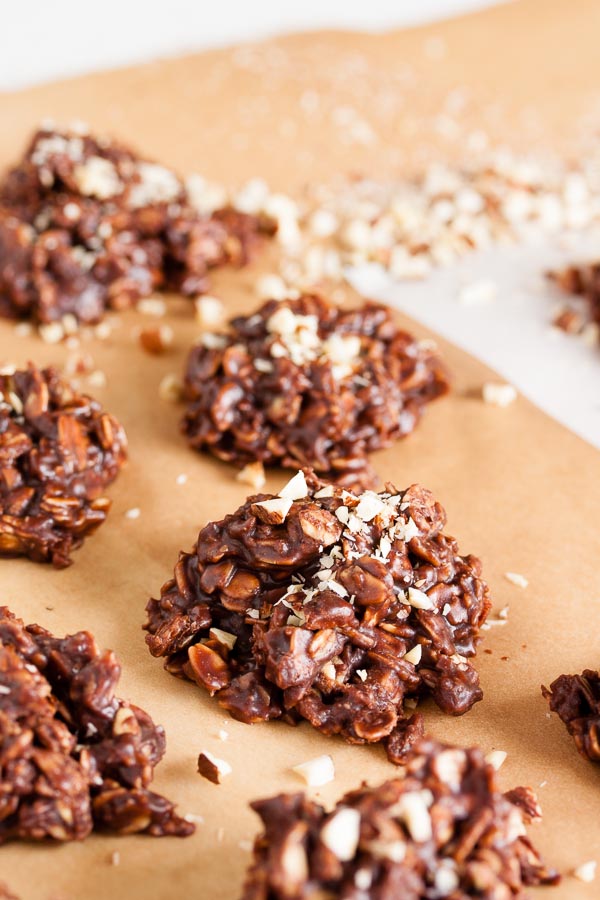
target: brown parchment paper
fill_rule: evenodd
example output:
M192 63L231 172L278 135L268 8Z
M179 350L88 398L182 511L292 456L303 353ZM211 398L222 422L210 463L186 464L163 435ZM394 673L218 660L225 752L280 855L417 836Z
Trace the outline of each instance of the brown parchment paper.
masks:
M432 28L380 36L337 34L295 36L248 49L220 51L42 87L0 98L0 164L17 157L32 126L45 115L63 122L77 117L130 141L162 161L234 183L257 173L291 192L308 180L354 170L396 174L436 154L448 158L465 151L462 141L440 133L438 118L451 88L469 88L465 127L484 127L495 137L529 145L549 139L567 151L579 118L591 109L600 69L597 47L600 6L590 0L526 1ZM170 576L179 548L189 548L202 524L235 508L246 494L229 467L189 452L178 432L179 408L158 399L158 385L165 372L180 372L187 347L198 331L189 302L173 297L166 320L176 329L175 349L160 359L141 352L131 332L146 318L136 313L118 316L111 339L83 344L109 379L95 394L126 424L131 446L131 462L110 491L114 504L107 522L76 556L72 568L60 572L22 560L0 561L1 599L28 622L37 621L59 634L87 627L124 663L120 693L143 707L167 728L168 748L155 787L177 801L182 811L204 816L195 836L186 840L93 836L84 843L61 846L10 845L0 848L0 879L24 900L164 900L177 897L234 900L238 895L257 821L247 808L250 799L302 787L288 767L325 752L334 756L336 781L312 793L328 804L365 778L374 784L395 774L381 748L351 747L313 732L277 723L248 727L230 720L205 693L166 674L146 650L141 629L146 599ZM455 377L454 395L431 406L415 435L374 458L381 477L403 486L422 480L447 507L449 531L459 537L462 550L481 555L497 609L510 604L508 624L487 632L478 660L486 699L464 718L449 719L427 704L427 726L441 739L508 751L499 779L506 788L525 783L539 789L545 820L530 832L548 860L564 871L600 855L600 787L598 770L578 756L560 721L549 716L539 688L559 674L599 665L600 585L598 510L600 506L600 454L521 399L505 410L486 406L475 395L491 372L477 361L440 340ZM12 324L0 321L0 361L64 363L69 351L33 338L16 338ZM381 106L376 142L366 147L345 141L331 111L346 103L370 116ZM255 268L215 276L214 290L234 313L254 306ZM195 774L198 750L207 749L231 763L234 773L218 787ZM568 878L547 897L590 898L600 896L600 881L588 886ZM531 583L526 591L510 585L502 575L507 571L524 573ZM278 490L286 476L274 472L267 485ZM129 521L123 514L133 506L141 508L141 518ZM175 482L181 472L189 476L185 486Z

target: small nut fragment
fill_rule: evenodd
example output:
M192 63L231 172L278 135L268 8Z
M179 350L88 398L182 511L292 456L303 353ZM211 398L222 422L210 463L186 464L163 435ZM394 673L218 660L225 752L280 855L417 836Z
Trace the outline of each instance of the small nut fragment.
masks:
M409 587L407 592L408 596L408 603L414 608L426 610L431 610L435 608L435 604L425 592L413 587Z
M360 813L355 809L344 807L337 812L326 822L321 831L320 836L321 840L330 851L342 862L351 860L354 856L358 846L360 835Z
M507 752L500 750L494 750L485 755L485 761L489 764L497 771L501 768L507 757Z
M125 516L127 519L134 520L139 518L141 514L141 510L137 507L128 509L125 513Z
M219 326L223 321L225 314L225 309L222 301L216 297L208 295L204 295L194 300L196 319L201 326L207 328L214 328Z
M510 572L506 572L504 576L509 582L524 589L528 587L528 579L524 576L522 574Z
M298 471L279 492L279 498L289 499L293 501L305 498L308 494L308 488L304 474L302 471Z
M43 341L50 344L58 343L62 341L65 335L63 326L59 321L46 324L41 324L39 327L39 334Z
M267 524L282 524L285 520L293 503L292 499L280 498L274 498L269 500L259 502L252 504L251 511L263 522Z
M142 298L137 305L137 310L143 314L158 317L163 317L166 313L166 304L164 300L158 297L149 297L147 298Z
M176 403L181 400L183 392L183 387L179 378L171 372L163 377L159 386L159 395L160 399L171 402Z
M430 840L432 836L432 825L428 807L427 791L412 791L404 794L397 805L396 815L402 818L414 842L421 843Z
M236 474L236 479L241 482L250 486L255 490L258 491L263 487L266 481L264 467L260 461L256 461L248 464Z
M513 403L517 396L517 392L513 385L488 382L483 385L482 392L483 399L485 403L498 406L503 408L508 406Z
M264 299L283 300L288 296L289 292L285 282L279 275L273 274L268 274L259 278L256 283L256 292L259 298Z
M315 787L324 785L335 779L335 770L332 757L328 755L323 755L306 762L292 767L292 771L299 775L306 783L308 786Z
M139 334L139 340L142 347L148 353L157 355L166 351L173 343L174 335L173 330L169 325L161 324L162 325L151 327L146 327L141 330Z
M213 638L230 649L233 649L237 640L237 636L218 628L212 627L209 632L210 637Z
M407 662L417 665L421 661L422 655L422 644L417 644L408 652L404 655L403 659Z
M597 862L594 860L589 860L576 867L573 871L573 876L580 881L584 883L590 883L594 881L596 876Z
M220 784L223 778L232 773L232 767L226 761L216 757L207 751L203 751L199 754L198 761L198 773L208 780L216 784Z

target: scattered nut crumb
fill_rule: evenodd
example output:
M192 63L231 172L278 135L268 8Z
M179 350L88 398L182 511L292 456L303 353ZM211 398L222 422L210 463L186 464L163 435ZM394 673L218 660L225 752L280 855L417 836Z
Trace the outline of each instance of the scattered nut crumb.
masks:
M266 481L264 467L260 461L256 461L248 464L236 474L236 480L248 485L258 492L264 486Z
M204 295L194 300L196 318L200 325L207 328L213 328L218 326L223 322L225 315L225 309L221 300L216 297L208 295Z
M218 736L219 740L223 741L227 741L229 737L229 733L224 729L220 729L218 733Z
M159 395L160 399L170 402L177 403L182 399L183 391L183 386L179 378L174 373L169 373L162 378L159 387Z
M25 321L17 323L14 328L14 333L19 337L27 337L31 335L32 331L32 327L30 323Z
M502 407L506 407L513 403L517 396L517 392L513 385L488 382L483 385L482 391L483 399L485 403Z
M59 321L46 324L39 325L39 333L43 341L50 344L58 343L63 340L65 333L62 325Z
M111 854L111 864L114 866L118 866L120 863L120 852L117 850Z
M218 758L207 751L203 751L199 754L198 761L198 773L208 780L215 784L220 784L223 778L232 773L232 767L224 760Z
M204 824L204 818L202 815L190 813L187 813L183 818L187 821L196 824Z
M595 880L596 874L597 862L594 860L590 860L580 865L573 870L573 876L580 881L586 883L590 883Z
M315 787L324 785L334 780L335 776L335 769L332 757L328 755L323 755L306 762L292 767L292 771L301 777L308 786Z
M497 284L491 280L483 279L465 285L460 289L457 299L462 304L471 306L489 303L496 299L498 291Z
M105 340L109 338L112 332L112 325L108 322L104 321L97 324L94 328L94 336L100 340Z
M281 276L274 274L270 274L261 276L257 281L255 287L256 292L259 298L265 300L282 300L289 296L289 290L285 282Z
M156 326L143 328L139 333L139 340L142 347L146 352L157 355L162 353L172 346L174 338L173 330L169 325L163 324Z
M125 518L133 520L139 518L141 514L141 510L138 508L131 508L125 512Z
M497 771L501 768L507 757L507 752L500 750L494 750L485 755L485 761L489 764Z
M146 315L161 317L166 314L166 305L165 301L157 297L151 297L149 298L144 298L139 301L136 308L140 312Z
M177 476L176 481L177 485L183 485L187 483L188 479L188 475L184 473L182 473Z
M509 582L524 589L528 587L528 579L524 576L522 574L510 572L506 572L504 576Z
M107 378L105 373L101 370L93 370L89 375L87 379L89 386L95 388L104 388L107 384Z
M283 498L275 498L252 504L251 511L262 521L267 524L282 524L285 520L294 500Z

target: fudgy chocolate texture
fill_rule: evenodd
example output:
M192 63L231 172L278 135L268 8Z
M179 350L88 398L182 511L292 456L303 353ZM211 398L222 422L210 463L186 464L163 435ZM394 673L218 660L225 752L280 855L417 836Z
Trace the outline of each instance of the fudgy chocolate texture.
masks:
M185 392L189 404L182 427L192 447L207 450L239 467L256 459L267 465L310 466L322 475L340 480L351 486L369 486L373 479L367 455L412 432L427 403L449 390L447 371L433 350L398 328L389 309L370 302L352 310L342 310L316 295L305 295L293 300L267 302L254 314L232 319L227 334L207 334L190 352L185 375Z
M0 315L20 318L29 317L46 324L72 314L83 323L99 322L106 309L125 309L160 287L195 296L206 289L208 271L216 265L245 263L261 233L273 233L274 223L227 208L205 213L194 206L193 195L180 178L168 168L142 159L124 145L87 133L42 129L34 134L21 162L7 174L0 186Z
M456 540L444 534L445 512L429 492L418 484L399 492L391 484L380 494L368 491L355 495L300 471L276 497L264 493L251 497L234 513L201 529L194 551L180 554L173 578L148 605L147 642L152 655L166 657L167 670L205 687L234 718L248 723L280 717L292 722L305 718L326 735L340 734L351 743L385 741L391 761L403 763L407 749L423 731L420 716L409 718L419 697L430 694L442 711L460 716L482 697L478 676L470 661L490 605L478 558L460 556Z
M80 632L60 640L38 625L26 626L5 607L0 609L0 843L15 839L68 841L83 839L95 829L127 834L141 831L153 835L189 835L194 826L175 814L173 804L149 789L155 767L165 753L165 732L141 709L114 696L121 669L112 651L101 652L89 632Z
M479 748L464 750L427 740L419 743L406 768L406 778L390 780L373 789L365 786L344 796L330 813L302 794L282 795L252 803L265 828L255 841L253 861L242 893L242 900L311 900L318 897L328 900L464 900L471 897L492 900L524 899L526 887L559 882L558 873L546 867L526 835L525 824L530 817L497 788L494 768L486 762Z
M110 504L102 492L114 479L126 458L127 444L124 430L114 417L104 411L96 400L78 393L51 368L40 370L31 364L27 369L0 375L0 556L25 555L38 562L52 562L57 568L69 565L71 552L105 520Z
M542 687L543 696L549 701L550 709L558 714L572 736L579 752L591 761L600 762L600 672L587 669L580 675L562 675L553 681L549 688Z

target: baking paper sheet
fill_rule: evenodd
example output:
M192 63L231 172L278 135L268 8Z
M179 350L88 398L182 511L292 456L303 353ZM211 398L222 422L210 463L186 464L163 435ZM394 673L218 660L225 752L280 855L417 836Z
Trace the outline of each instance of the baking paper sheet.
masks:
M178 431L179 408L158 399L158 386L165 373L181 371L187 347L198 332L189 302L170 299L167 320L177 333L174 349L162 358L150 358L139 349L132 330L146 320L141 314L120 314L110 340L84 343L109 382L95 393L126 426L132 451L129 465L109 491L114 503L108 520L75 556L74 566L61 572L23 560L1 561L2 600L28 622L38 622L58 634L88 628L120 657L123 667L120 693L149 711L167 729L168 753L157 771L156 788L178 802L181 811L204 817L195 836L186 840L99 836L69 846L8 845L0 849L0 878L23 900L168 900L182 897L203 900L236 900L258 822L247 806L251 799L303 787L289 767L326 752L335 759L336 781L311 793L328 805L363 779L376 783L395 774L381 747L351 747L301 726L295 729L276 723L248 727L230 720L205 693L166 674L146 650L141 629L146 600L170 576L180 548L190 548L202 524L237 507L246 492L228 467L189 451ZM432 108L452 84L468 82L503 95L509 112L516 102L533 103L563 138L576 106L599 75L594 33L598 6L557 0L543 5L526 2L434 29L381 37L326 35L271 43L272 75L260 77L227 51L49 86L1 98L0 164L17 157L34 123L48 114L63 122L78 117L131 141L164 162L234 182L259 172L293 191L308 177L324 177L359 166L377 173L390 165L392 142L410 159L412 145L401 136L406 114ZM462 551L481 555L496 611L509 604L508 624L487 631L478 662L485 698L465 718L449 719L427 703L427 727L440 739L508 751L499 781L506 788L525 783L539 789L545 820L530 831L547 860L563 871L599 855L600 794L597 769L578 756L560 721L549 715L539 687L559 674L598 665L600 458L597 451L521 397L507 409L485 406L478 397L482 383L495 376L484 364L442 339L438 341L456 380L452 396L431 406L416 434L374 458L380 477L403 487L419 480L433 490L448 510L448 531L459 538ZM329 119L317 127L297 112L302 91L343 92L345 82L330 75L358 57L378 76L413 65L416 83L405 91L403 108L382 147L353 147L338 139ZM33 338L16 338L11 324L0 321L0 360L64 363L69 351ZM234 313L254 307L253 270L216 275L214 289ZM203 748L230 762L234 772L218 787L196 775L196 757ZM596 898L599 885L583 885L569 878L548 898ZM449 56L436 67L422 52L431 35L446 41ZM509 570L529 578L527 590L513 586L503 576ZM287 476L273 472L267 486L278 490ZM422 337L432 332L401 317ZM134 506L142 511L135 521L124 516ZM560 49L566 74L556 75ZM505 48L510 44L515 59L507 66ZM295 136L281 123L296 121ZM354 99L368 109L369 95ZM296 64L284 67L281 53Z

